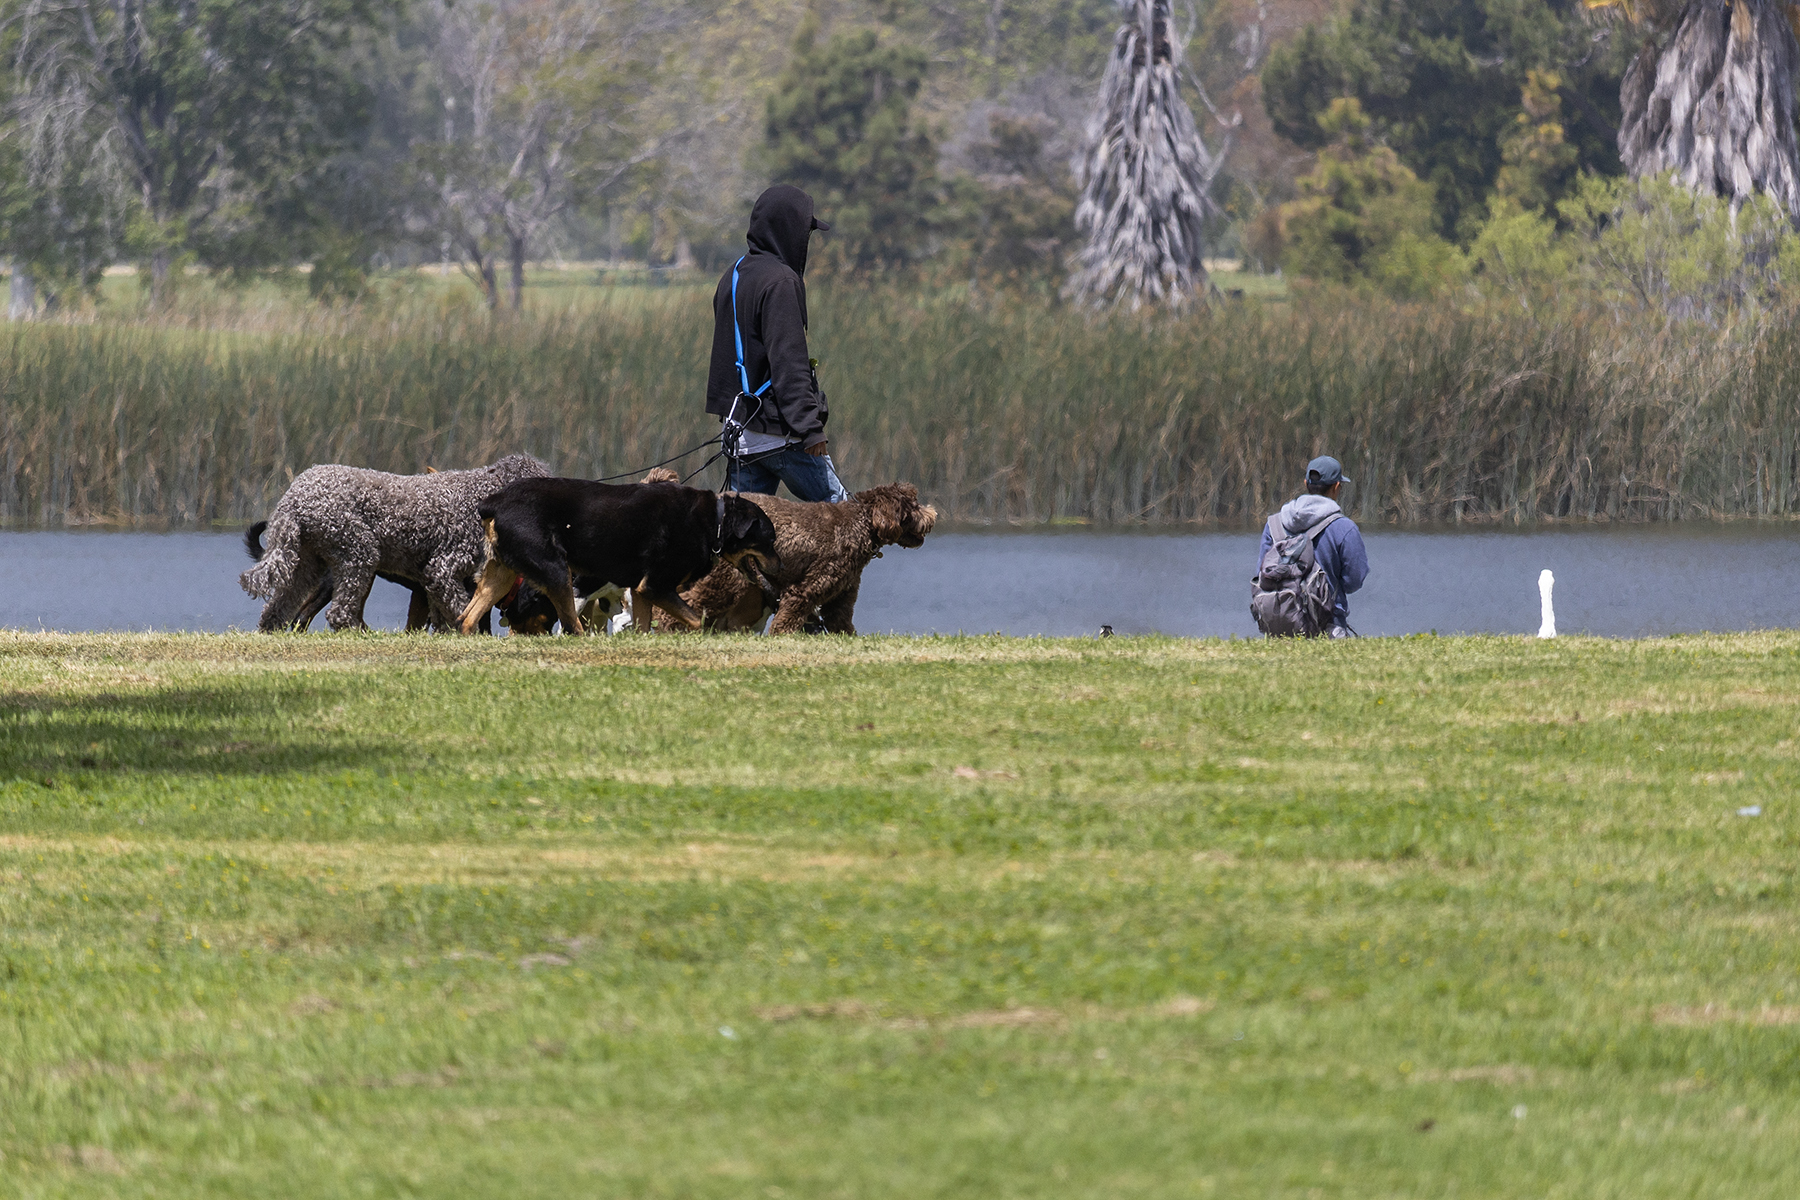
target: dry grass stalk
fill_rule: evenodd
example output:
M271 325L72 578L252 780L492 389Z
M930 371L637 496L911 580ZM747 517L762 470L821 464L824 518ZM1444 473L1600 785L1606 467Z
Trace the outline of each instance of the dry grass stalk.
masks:
M833 455L853 487L909 478L953 521L1168 523L1255 522L1294 492L1297 466L1321 451L1342 456L1357 483L1350 507L1360 519L1403 523L1652 520L1789 514L1799 508L1800 432L1790 400L1800 365L1800 329L1779 318L1731 332L1676 326L1645 330L1578 314L1540 323L1527 316L1399 306L1241 306L1150 321L1015 303L982 308L880 288L821 288L813 336L833 402ZM608 476L668 457L716 431L699 411L709 324L704 304L678 302L495 322L478 313L427 309L315 320L299 332L273 332L259 319L218 329L159 324L15 325L0 342L0 520L13 526L114 525L200 527L261 518L297 471L321 461L408 472L470 465L526 449L571 475Z

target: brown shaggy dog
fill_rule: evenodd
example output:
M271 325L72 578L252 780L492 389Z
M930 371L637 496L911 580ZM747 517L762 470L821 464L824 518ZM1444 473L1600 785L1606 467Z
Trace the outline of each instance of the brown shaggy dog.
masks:
M800 633L816 608L828 632L854 635L853 614L863 569L887 544L918 548L934 526L937 514L933 507L919 504L915 486L896 482L859 492L843 503L793 501L760 494L744 496L766 510L774 524L780 565L765 575L772 589L767 595L737 567L723 561L683 596L689 607L704 614L705 626L722 632L755 628L760 622L770 599L780 596L768 633Z

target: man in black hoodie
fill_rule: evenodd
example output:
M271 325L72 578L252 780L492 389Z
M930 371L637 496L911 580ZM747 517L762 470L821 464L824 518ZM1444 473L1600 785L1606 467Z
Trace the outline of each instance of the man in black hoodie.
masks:
M827 454L828 406L810 362L806 340L807 313L804 277L810 232L831 227L814 216L811 197L799 188L783 185L768 188L754 204L747 236L749 252L723 275L715 295L715 335L708 382L706 411L727 423L727 439L741 426L735 455L728 459L726 488L735 491L774 494L782 482L797 499L842 501L849 498Z

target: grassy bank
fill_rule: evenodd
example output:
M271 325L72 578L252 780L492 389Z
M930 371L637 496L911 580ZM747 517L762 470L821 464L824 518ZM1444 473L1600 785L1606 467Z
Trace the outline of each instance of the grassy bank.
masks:
M12 1195L347 1195L673 1196L1787 1196L1800 1169L1795 873L1800 636L1762 634L1633 642L1421 638L1320 646L1173 641L621 639L577 643L350 637L0 636L0 1164Z
M813 344L832 403L834 456L851 486L912 479L950 521L1239 522L1258 519L1293 493L1298 466L1322 450L1340 455L1357 481L1351 511L1368 522L1623 520L1789 515L1800 509L1800 429L1791 400L1800 344L1791 319L1773 315L1734 329L1623 324L1600 315L1455 310L1302 298L1284 304L1232 303L1183 319L1097 318L1018 298L982 303L894 288L819 285L812 290ZM711 436L717 425L700 414L711 319L704 286L595 289L587 300L557 299L522 317L490 318L445 284L420 285L347 313L284 305L200 308L170 320L11 326L0 332L0 520L14 525L239 523L264 516L293 474L316 462L339 461L405 472L483 462L519 448L538 453L568 475L607 476L659 460Z

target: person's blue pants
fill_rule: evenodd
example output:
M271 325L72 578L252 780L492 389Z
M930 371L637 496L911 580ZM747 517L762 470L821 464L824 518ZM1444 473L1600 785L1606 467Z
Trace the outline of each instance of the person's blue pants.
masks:
M829 456L808 454L796 445L790 446L740 462L729 459L725 489L744 493L775 494L779 484L785 483L793 496L800 500L842 502L849 499L849 494L839 479Z

